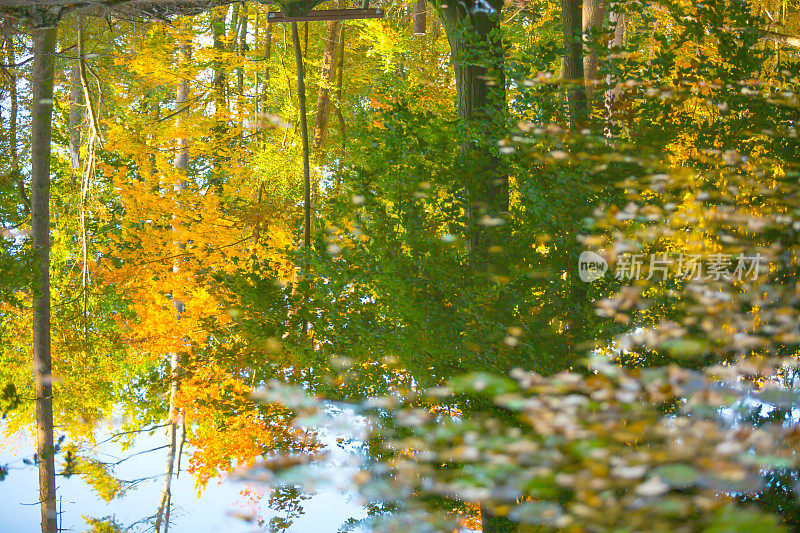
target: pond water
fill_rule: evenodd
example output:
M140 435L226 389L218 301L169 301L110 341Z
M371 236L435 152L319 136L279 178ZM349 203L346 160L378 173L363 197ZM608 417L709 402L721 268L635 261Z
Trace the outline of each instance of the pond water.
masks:
M147 432L136 435L125 449L113 439L101 445L82 448L101 461L118 464L113 467L114 476L122 480L141 480L120 496L110 501L104 501L93 487L77 475L57 478L60 531L86 532L89 528L85 518L111 517L128 532L152 531L152 518L160 502L166 457L164 429L156 429L152 435ZM349 479L359 470L364 459L357 438L363 435L364 421L348 408L330 407L316 429L320 441L329 453L314 465L314 473L305 480L303 498L298 500L300 508L293 508L293 518L287 531L337 532L349 520L360 520L366 517L363 502ZM265 529L273 517L285 517L287 510L269 503L271 487L256 481L243 481L234 474L214 477L198 492L195 477L183 470L173 481L169 531L177 533L216 532L245 533ZM35 466L24 464L35 454L35 445L31 435L22 431L12 434L4 433L0 450L0 465L5 464L10 472L0 485L0 531L11 533L31 532L39 529L41 518L38 503L38 472ZM106 441L120 430L112 425L94 433L95 442ZM193 452L191 446L185 446L181 464L187 465ZM59 456L57 471L64 469L63 456ZM0 432L8 429L0 425ZM348 445L340 445L344 438ZM362 531L356 526L352 531Z
M0 0L0 498L0 533L78 531L95 533L256 531L397 533L567 531L800 531L800 387L800 3L783 0L530 0L377 1L368 9L304 12L318 1L156 0ZM316 19L273 24L279 3L284 13ZM38 494L37 475L56 484Z

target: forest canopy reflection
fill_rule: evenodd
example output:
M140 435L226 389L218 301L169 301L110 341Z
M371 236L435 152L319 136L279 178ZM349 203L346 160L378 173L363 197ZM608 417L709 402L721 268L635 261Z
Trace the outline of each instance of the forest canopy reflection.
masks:
M0 262L0 391L5 441L30 431L37 442L24 461L0 467L0 486L38 471L40 492L18 497L40 504L43 533L61 528L59 482L78 475L111 508L139 489L153 497L137 522L123 523L112 514L84 517L90 531L180 530L179 500L197 498L176 484L184 470L200 494L217 479L248 480L244 496L280 513L243 516L248 527L302 532L306 502L321 490L324 465L349 457L330 493L357 494L359 510L329 531L772 530L797 528L797 346L800 339L798 116L800 10L795 2L722 0L688 1L504 0L322 5L290 1L271 7L290 21L273 24L267 4L202 0L0 2L3 58L0 79L0 213L3 235ZM163 456L163 474L124 478L116 467ZM363 433L330 428L329 417L344 413ZM99 451L106 441L135 453L110 460ZM144 434L164 441L139 454Z

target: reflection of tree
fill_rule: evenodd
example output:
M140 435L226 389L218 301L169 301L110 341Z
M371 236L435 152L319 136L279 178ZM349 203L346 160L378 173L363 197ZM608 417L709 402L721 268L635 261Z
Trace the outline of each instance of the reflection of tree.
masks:
M115 517L106 516L108 517L94 518L86 518L87 524L91 527L87 531L90 533L121 533L127 530L123 525L116 521Z
M268 507L273 510L280 511L281 515L271 518L267 525L272 532L280 532L288 530L296 519L303 515L302 501L312 497L305 493L299 486L289 485L280 485L271 489L268 501Z
M162 524L166 533L169 527L171 499L171 486L173 474L177 477L180 472L180 459L185 437L185 423L181 422L176 402L180 386L181 368L181 352L175 348L170 355L170 381L167 429L167 445L168 449L163 486L155 521L155 532L160 533ZM187 186L189 158L188 143L186 138L178 134L176 141L177 150L174 168L184 179L175 184L174 188L177 196L172 217L172 232L174 236L173 242L176 258L186 248L186 244L177 236L181 227L179 220L181 207L182 193ZM174 286L172 292L172 296L175 312L179 321L184 310L184 291L182 287ZM184 78L179 81L176 96L176 105L180 108L185 105L189 96L189 81ZM191 47L188 42L180 45L180 67L191 58ZM180 258L173 260L173 273L176 284L180 273ZM186 127L185 120L182 116L177 123L177 128Z
M155 517L155 521L154 525L156 533L160 533L162 525L164 533L168 532L170 520L170 513L172 501L172 495L171 486L173 478L178 476L180 472L180 459L178 431L179 424L176 415L176 410L174 404L174 395L171 391L170 396L170 406L169 419L167 427L167 451L166 467L163 484L158 507ZM180 446L182 449L182 437L180 440ZM179 425L183 429L183 423Z
M35 262L34 272L33 325L33 365L38 464L39 468L39 496L42 518L41 527L43 533L55 533L57 529L53 430L53 409L51 347L50 257L50 169L53 92L57 30L52 22L52 27L37 30L34 37L33 100L31 136L32 161L31 176L31 208L33 243Z

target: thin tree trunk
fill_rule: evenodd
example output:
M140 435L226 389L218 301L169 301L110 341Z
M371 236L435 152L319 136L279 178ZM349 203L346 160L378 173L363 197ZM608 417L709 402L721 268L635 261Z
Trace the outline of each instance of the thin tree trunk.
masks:
M246 3L242 3L240 10L240 19L237 50L240 57L240 65L236 68L237 80L236 88L237 98L237 108L239 115L239 121L242 141L244 141L245 135L245 124L248 113L247 105L244 100L244 82L245 64L247 53L247 47L246 38L248 26L248 12ZM244 165L244 160L239 162Z
M180 386L181 363L179 354L176 350L170 356L170 370L169 419L167 430L168 451L165 472L165 477L155 524L156 533L160 533L162 524L164 528L164 533L168 532L171 501L171 483L176 467L176 452L179 443L177 438L179 417L176 405L176 401ZM172 230L174 235L178 233L178 212L180 208L181 195L186 186L185 176L188 170L188 140L182 137L176 138L177 152L174 168L184 178L173 186L176 194L175 209L173 215ZM187 102L189 94L189 85L188 80L184 79L179 83L176 93L176 106L179 110ZM184 308L184 302L177 286L173 293L173 300L176 314L179 320ZM186 43L182 48L182 59L187 62L191 56L191 47ZM173 274L178 274L180 270L180 261L176 259L173 265ZM177 251L183 249L184 245L175 238L174 243ZM177 124L181 125L184 121L185 114L181 114ZM181 463L179 457L177 463Z
M333 86L335 57L339 23L338 21L327 21L326 26L326 33L321 68L320 80L312 143L312 152L317 161L321 161L324 155L324 145L326 138L331 98L331 91Z
M89 130L87 140L87 157L81 183L80 200L80 212L79 223L81 232L82 254L82 285L83 307L83 322L84 336L88 331L88 290L89 280L87 212L88 208L88 196L91 182L91 178L94 173L96 160L96 149L99 142L100 129L98 111L92 100L88 84L84 44L84 31L85 19L81 14L78 18L78 66L79 80L89 119Z
M33 301L33 367L37 438L37 447L42 526L42 533L56 533L57 527L53 434L53 420L50 327L50 288L49 277L50 255L49 226L50 221L49 210L51 139L55 51L57 27L37 29L34 39L33 93L31 147L32 151L31 184L31 205L35 279Z
M163 532L167 533L169 525L169 518L171 502L171 482L173 477L176 454L177 442L177 423L175 413L175 405L174 403L178 388L177 373L179 367L178 356L177 352L171 355L171 370L172 376L169 401L169 422L167 426L167 438L168 452L167 456L164 482L161 493L158 509L154 526L156 533L161 533L163 524Z
M585 36L599 36L602 27L605 10L605 0L583 0L582 7L582 28ZM587 101L591 102L594 84L597 80L598 58L597 52L588 48L583 59L586 88Z
M324 145L326 141L331 101L331 93L333 86L335 71L335 58L339 21L327 21L326 26L326 33L322 60L316 112L311 151L316 162L320 164L324 158ZM320 177L316 177L312 185L312 205L316 206L318 202Z
M298 96L302 142L303 154L303 177L304 211L303 237L304 247L310 248L311 244L311 213L309 145L307 122L306 97L303 60L302 51L300 45L299 30L296 22L291 22L293 44L295 53L298 86Z
M240 19L238 41L239 39L237 49L243 63L247 50L246 38L248 26L248 19L247 4L242 4L240 11ZM242 98L244 87L244 66L243 64L237 68L237 93L240 99Z
M224 72L221 61L216 60L212 63L215 109L215 113L220 117L221 111L225 106L225 81ZM224 50L223 38L225 34L225 20L223 15L216 11L212 19L213 45L215 52L220 53Z
M618 82L614 83L614 75L608 74L606 81L608 88L605 95L605 137L612 137L614 128L618 125L618 121L615 117L616 107L618 101L622 93L622 85ZM608 45L613 54L613 52L624 46L625 28L625 19L624 15L612 11L609 15L609 23L614 32L614 36Z
M254 76L254 103L253 107L254 111L254 116L257 120L260 110L261 80L262 74L260 70L256 69ZM254 26L254 45L257 49L259 43L260 31L260 13L257 8L255 15ZM255 139L258 140L257 134Z
M270 81L270 66L272 43L272 25L267 23L265 28L266 34L264 48L264 62L263 73L260 74L261 78L260 88L257 88L258 98L260 102L260 114L256 117L259 123L265 120L268 109L268 101ZM265 140L265 135L263 130L259 129L257 135L259 146L262 147Z
M212 62L213 78L214 124L212 128L214 144L219 147L224 145L228 123L229 111L226 99L226 90L227 82L224 61L218 59ZM219 10L215 10L211 20L213 37L213 45L215 53L223 54L226 48L224 43L225 35L226 13ZM215 150L212 159L215 178L222 180L224 165L223 159Z
M280 57L281 68L285 76L287 85L286 85L289 101L293 100L292 91L292 85L291 80L288 69L285 63L286 54L288 49L287 38L286 25L284 24L282 25L283 37L283 44L282 53ZM284 136L283 146L285 146L286 140L286 136Z
M263 86L264 96L263 98L266 102L266 93L270 80L270 67L269 63L271 58L272 36L272 25L267 23L264 56L264 77Z
M584 81L583 56L581 33L582 23L581 0L561 0L564 32L564 79L567 83L568 104L570 116L570 129L581 129L585 124L587 113L587 99Z
M20 170L19 163L17 133L18 107L18 96L17 85L18 77L14 68L10 68L8 72L9 80L9 95L10 105L9 128L9 145L11 160L13 178L17 180L19 195L23 203L24 209L26 213L30 213L30 200L25 190L24 180ZM13 27L11 19L4 19L6 57L9 65L14 65L16 62L16 56L13 41Z
M336 107L336 113L339 124L341 143L341 155L345 155L346 145L346 128L342 110L342 97L345 43L344 39L345 35L345 23L342 21L339 39L337 77L337 86L335 99ZM337 173L337 186L341 185L341 177Z
M73 182L77 171L80 167L80 157L81 135L82 116L83 94L80 81L79 65L77 61L71 69L70 80L70 102L69 125L69 150L71 159L71 163Z
M296 63L298 86L298 96L302 142L303 168L304 217L303 228L303 247L308 250L311 246L311 196L309 150L309 144L307 122L306 97L304 75L303 57L300 42L299 30L296 22L291 23L293 45ZM304 335L308 329L308 321L303 317L301 324L301 331ZM294 273L296 282L297 270L296 268ZM293 288L297 286L295 281Z

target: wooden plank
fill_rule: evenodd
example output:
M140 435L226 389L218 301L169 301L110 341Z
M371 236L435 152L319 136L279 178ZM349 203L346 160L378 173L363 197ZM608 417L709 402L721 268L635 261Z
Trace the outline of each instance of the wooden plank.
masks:
M317 21L340 20L375 18L383 18L384 14L383 10L375 8L369 8L365 9L335 9L315 10L309 11L306 15L294 17L285 17L281 12L268 12L268 23L298 22L307 21L312 22Z

